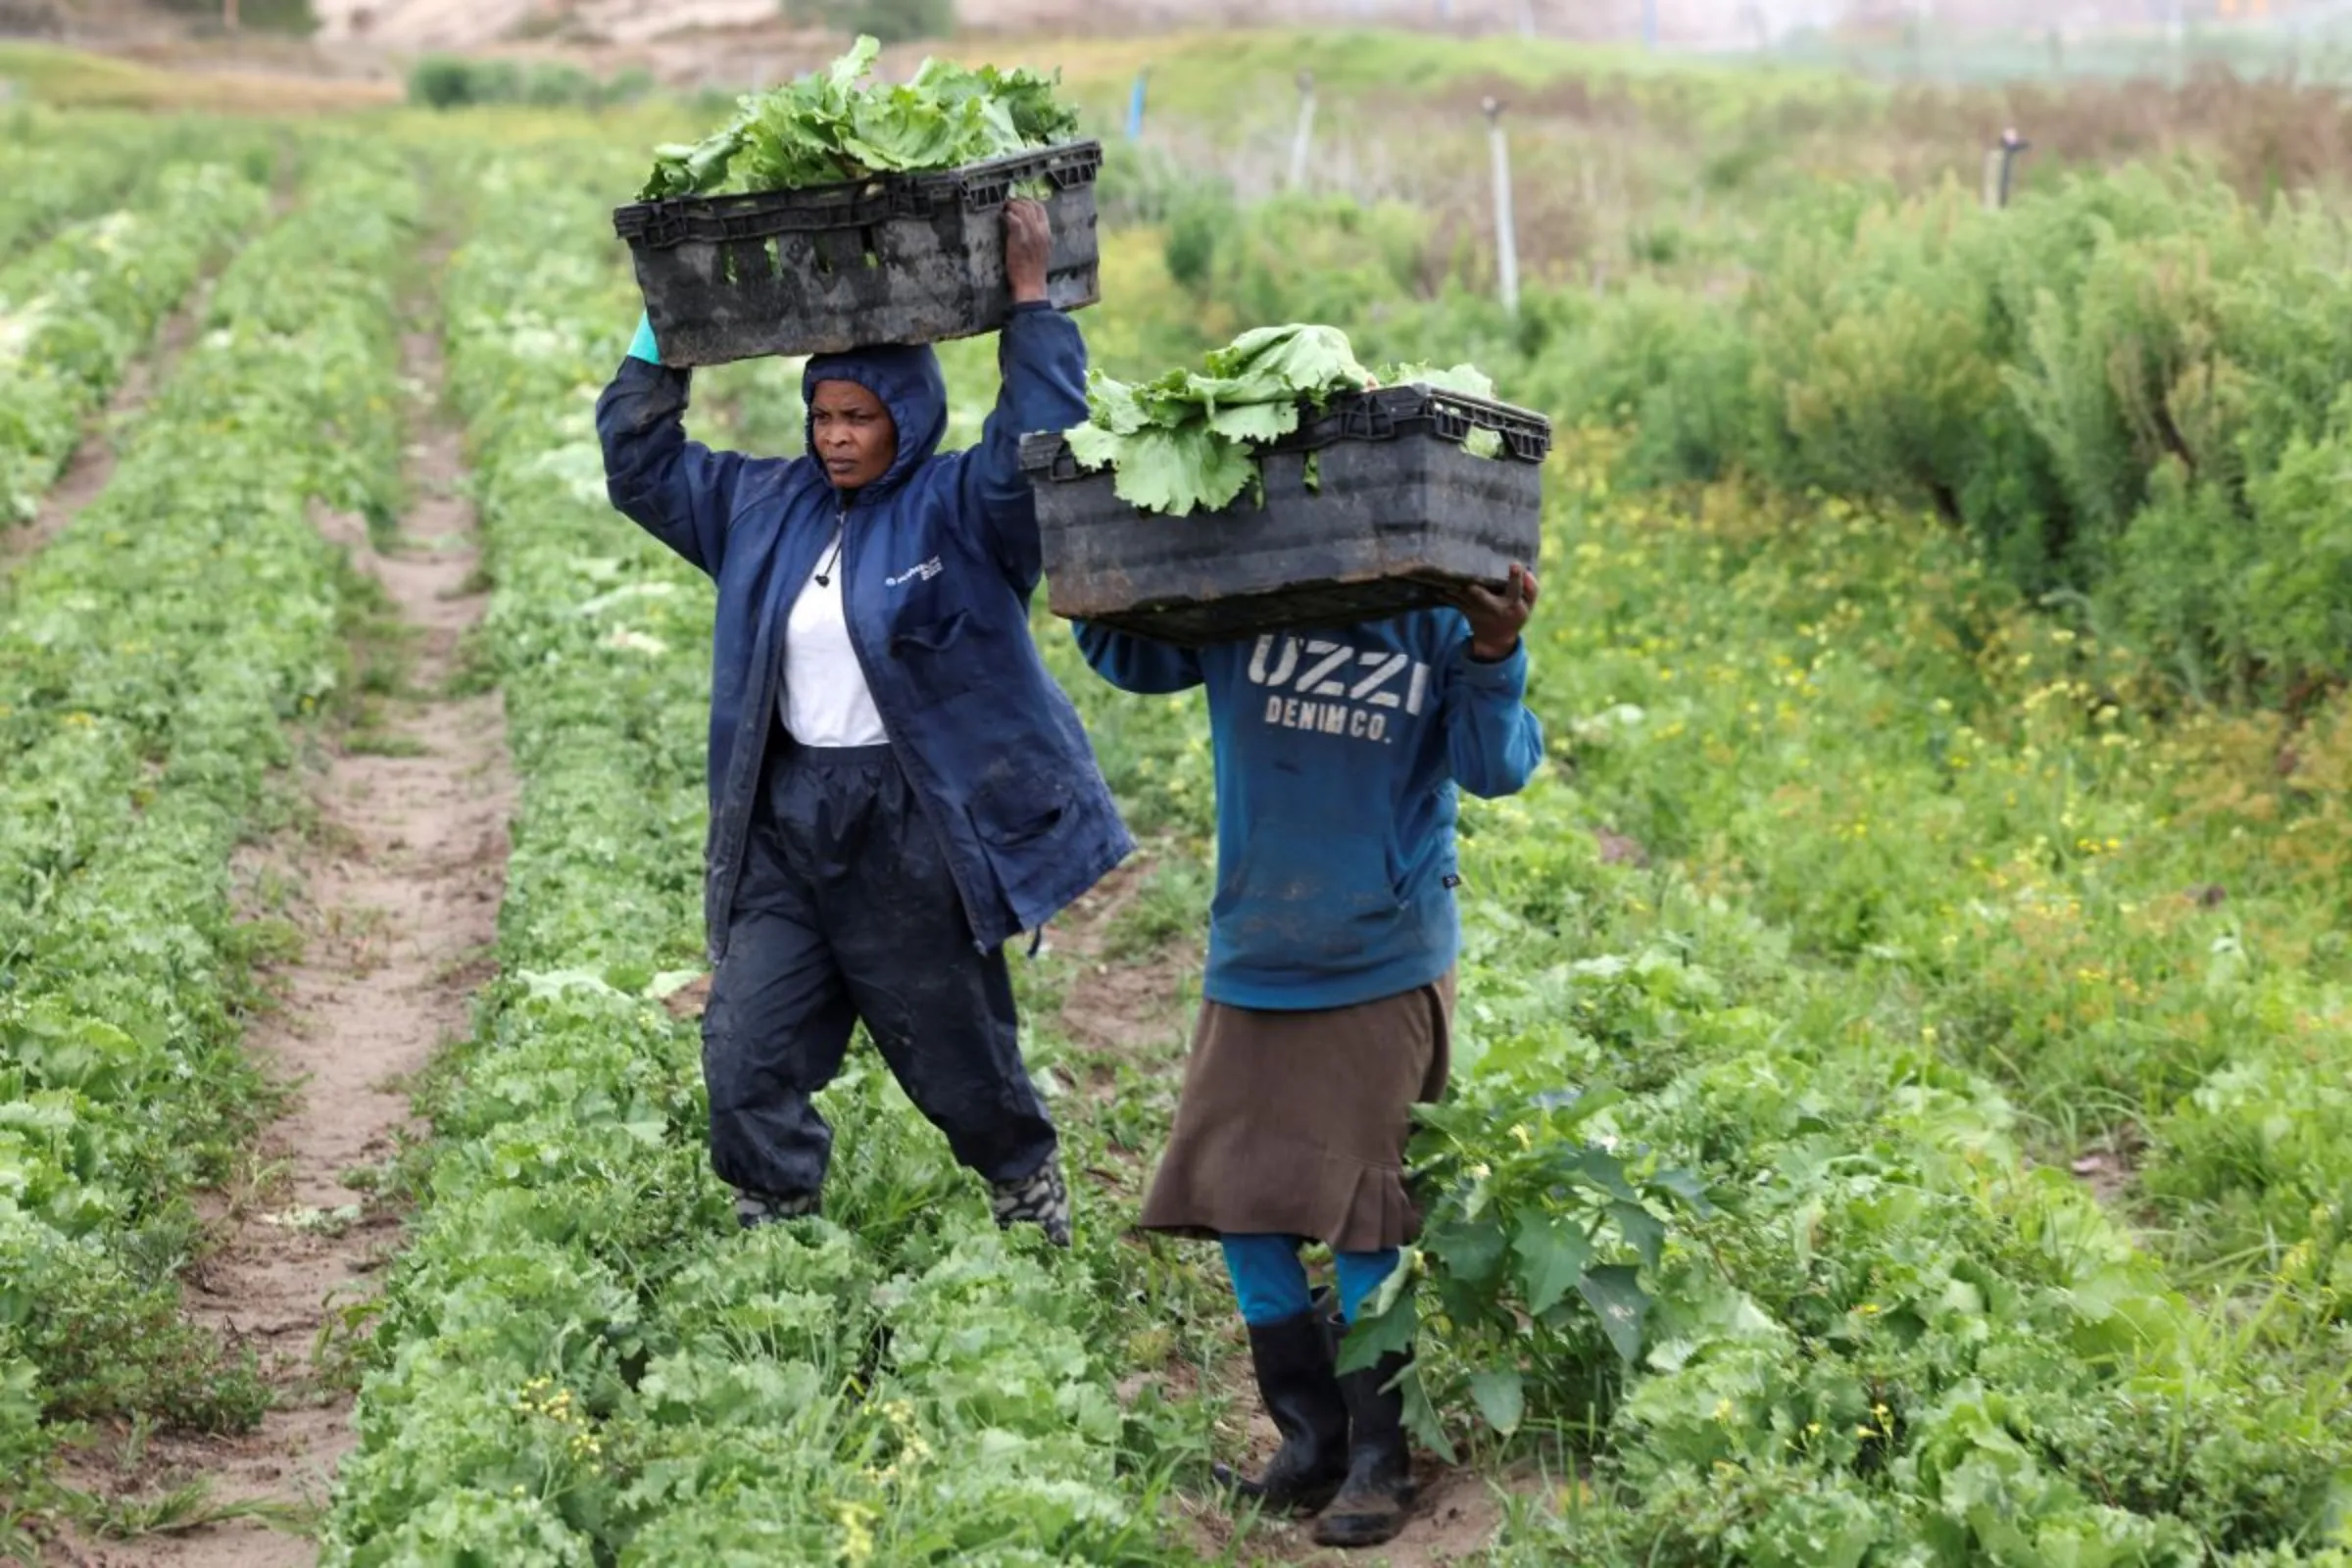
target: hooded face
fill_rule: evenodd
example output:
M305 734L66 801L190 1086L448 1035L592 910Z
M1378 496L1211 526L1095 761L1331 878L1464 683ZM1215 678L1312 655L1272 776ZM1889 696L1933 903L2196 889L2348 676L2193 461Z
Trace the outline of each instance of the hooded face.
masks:
M809 405L809 450L819 459L836 489L860 490L880 480L891 466L897 452L897 425L878 397L860 385L844 379L819 382Z
M804 399L808 409L808 451L823 465L829 480L839 491L863 491L894 487L936 452L948 424L945 388L935 354L928 347L876 347L810 358L804 374Z

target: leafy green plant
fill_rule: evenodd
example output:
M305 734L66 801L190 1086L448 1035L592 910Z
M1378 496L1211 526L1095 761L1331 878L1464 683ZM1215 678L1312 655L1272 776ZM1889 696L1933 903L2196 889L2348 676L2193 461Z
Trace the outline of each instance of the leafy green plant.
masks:
M643 199L720 192L784 190L862 178L876 173L941 171L1071 138L1077 127L1076 114L1055 99L1056 80L1025 70L972 69L928 59L906 85L867 85L864 80L878 57L879 43L867 35L826 72L812 73L766 93L743 97L733 122L700 143L658 147L655 170L640 193Z
M1620 1367L1638 1368L1649 1342L1652 1295L1643 1282L1664 1267L1669 1216L1683 1206L1709 1212L1703 1180L1686 1169L1619 1152L1615 1139L1583 1137L1591 1122L1622 1098L1605 1090L1530 1089L1513 1074L1490 1070L1456 1100L1416 1108L1417 1131L1409 1158L1427 1209L1420 1243L1342 1352L1343 1370L1413 1345L1420 1320L1434 1321L1446 1391L1464 1395L1489 1428L1507 1439L1528 1422L1591 1421L1604 1413ZM1406 1407L1417 1437L1450 1458L1453 1449L1417 1365Z

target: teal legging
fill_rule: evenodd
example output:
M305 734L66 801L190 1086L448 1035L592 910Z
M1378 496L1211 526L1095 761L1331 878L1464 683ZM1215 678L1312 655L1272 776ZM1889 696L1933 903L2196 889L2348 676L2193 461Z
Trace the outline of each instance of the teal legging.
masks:
M1219 1239L1245 1322L1252 1326L1266 1326L1309 1311L1311 1302L1305 1270L1299 1258L1300 1238L1271 1234L1226 1234ZM1394 1248L1368 1252L1338 1251L1335 1258L1344 1319L1353 1324L1364 1302L1372 1298L1399 1263L1399 1251Z

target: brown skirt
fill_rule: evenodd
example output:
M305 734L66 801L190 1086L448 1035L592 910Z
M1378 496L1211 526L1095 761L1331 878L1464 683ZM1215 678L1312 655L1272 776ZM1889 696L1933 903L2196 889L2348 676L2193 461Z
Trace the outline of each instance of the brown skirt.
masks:
M1419 990L1349 1007L1311 1011L1254 1011L1206 1001L1201 1007L1169 1144L1147 1198L1140 1223L1148 1229L1192 1236L1271 1233L1320 1240L1339 1251L1372 1251L1408 1243L1419 1234L1420 1218L1403 1186L1403 1161L1413 1102L1437 1101L1447 1081L1454 980L1450 973Z

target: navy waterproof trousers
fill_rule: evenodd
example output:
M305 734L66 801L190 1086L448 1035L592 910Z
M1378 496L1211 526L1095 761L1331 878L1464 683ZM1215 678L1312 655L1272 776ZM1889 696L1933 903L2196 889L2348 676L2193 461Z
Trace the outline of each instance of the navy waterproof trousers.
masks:
M1020 1056L1013 998L1004 951L979 949L939 843L889 746L809 750L778 733L773 737L729 922L729 936L702 1022L714 1169L739 1193L792 1203L815 1199L825 1177L833 1135L809 1098L835 1078L859 1019L911 1101L946 1136L957 1161L994 1183L1019 1181L1042 1169L1056 1152L1054 1128Z

